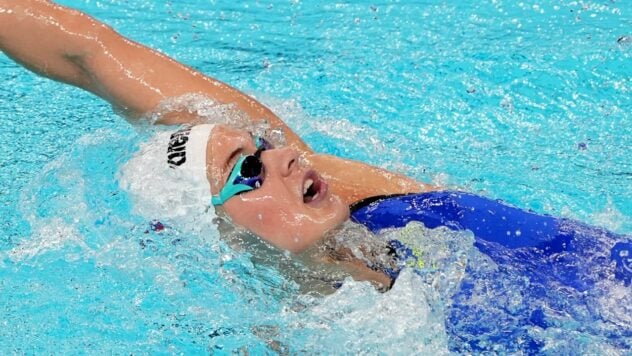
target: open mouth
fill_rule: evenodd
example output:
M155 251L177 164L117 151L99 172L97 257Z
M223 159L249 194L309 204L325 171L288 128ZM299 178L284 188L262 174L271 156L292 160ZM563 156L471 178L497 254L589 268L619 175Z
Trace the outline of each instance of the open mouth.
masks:
M327 190L327 185L315 172L311 171L307 173L307 174L303 183L303 202L307 204L320 201L324 196Z

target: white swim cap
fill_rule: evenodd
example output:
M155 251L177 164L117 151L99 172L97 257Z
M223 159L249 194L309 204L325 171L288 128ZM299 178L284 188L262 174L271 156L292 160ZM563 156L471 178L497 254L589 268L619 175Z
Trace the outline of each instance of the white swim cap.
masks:
M191 127L184 128L174 133L168 132L158 132L148 142L141 144L139 151L122 167L119 173L119 183L122 188L129 192L133 199L133 212L149 219L158 219L183 220L187 222L191 220L198 220L202 216L212 219L215 215L211 202L211 189L207 174L207 143L214 127L214 124L202 124Z

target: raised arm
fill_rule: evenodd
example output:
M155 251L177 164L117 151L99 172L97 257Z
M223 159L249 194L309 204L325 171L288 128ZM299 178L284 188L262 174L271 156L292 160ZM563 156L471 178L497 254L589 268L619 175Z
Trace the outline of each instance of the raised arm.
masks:
M350 202L372 195L410 192L435 188L416 182L409 178L361 163L326 155L314 154L305 143L265 106L236 89L201 73L149 48L125 38L106 25L81 12L55 4L47 0L0 0L0 49L10 57L38 74L82 88L95 94L111 103L131 119L136 119L153 110L165 99L192 93L202 94L220 103L231 103L254 120L266 120L273 127L284 130L288 142L305 154L308 162L331 181L333 190ZM161 124L176 124L192 121L197 118L188 112L175 112L162 116Z
M191 93L200 93L220 103L231 103L254 120L266 120L274 127L283 129L289 142L306 152L310 149L276 115L263 105L235 88L205 75L149 48L123 37L108 26L81 12L58 5L46 0L0 0L0 49L16 61L38 74L82 88L95 94L109 102L131 119L135 119L155 109L164 99ZM175 112L162 117L160 123L167 124L183 123L196 119L187 112Z

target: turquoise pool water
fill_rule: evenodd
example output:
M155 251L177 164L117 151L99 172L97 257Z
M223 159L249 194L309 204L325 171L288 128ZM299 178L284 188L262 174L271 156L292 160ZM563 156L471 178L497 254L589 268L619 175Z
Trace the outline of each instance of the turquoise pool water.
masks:
M60 1L86 11L125 34L258 97L282 117L317 150L366 161L424 180L471 191L544 213L568 217L628 234L632 233L632 98L632 11L626 1L484 1L468 3L421 1L363 2L261 1L236 4L231 1L75 1ZM330 297L302 295L294 284L273 269L252 263L248 255L228 248L214 230L153 232L147 221L131 213L132 201L118 186L117 172L143 138L133 128L114 114L108 105L86 93L31 75L2 55L0 59L0 142L5 153L0 157L0 309L4 326L0 330L0 349L5 353L185 353L250 351L272 353L276 350L323 353L447 353L449 346L439 302L431 288L405 273L390 293L380 294L364 283L350 282ZM585 327L568 320L550 331L532 330L550 352L625 353L632 343L629 338L613 343L603 336L609 328L632 331L630 288L613 288L599 310L609 323Z

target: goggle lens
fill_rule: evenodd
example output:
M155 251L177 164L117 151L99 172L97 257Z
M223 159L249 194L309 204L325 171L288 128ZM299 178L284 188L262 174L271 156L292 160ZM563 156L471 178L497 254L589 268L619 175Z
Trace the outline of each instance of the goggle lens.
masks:
M264 180L264 166L261 160L261 153L266 150L274 147L262 137L256 136L253 137L257 150L254 154L242 157L235 165L231 171L230 177L218 196L214 196L212 200L213 205L220 205L233 196L261 187Z
M250 155L246 156L243 162L241 167L240 174L243 178L250 178L258 176L263 172L263 164L260 158L261 152L264 150L260 149L255 152L255 155Z

